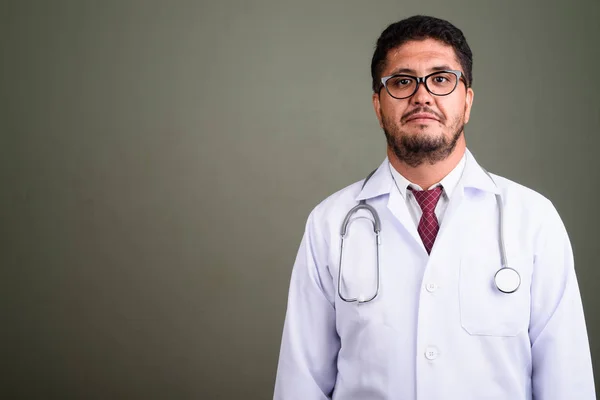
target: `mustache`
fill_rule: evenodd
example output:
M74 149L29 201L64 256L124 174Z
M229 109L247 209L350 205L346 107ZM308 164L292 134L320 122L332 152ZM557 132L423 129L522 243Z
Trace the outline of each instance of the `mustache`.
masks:
M428 113L434 115L440 122L444 122L444 117L432 109L428 107L419 107L405 114L401 117L401 122L405 123L407 119L416 114L421 113Z

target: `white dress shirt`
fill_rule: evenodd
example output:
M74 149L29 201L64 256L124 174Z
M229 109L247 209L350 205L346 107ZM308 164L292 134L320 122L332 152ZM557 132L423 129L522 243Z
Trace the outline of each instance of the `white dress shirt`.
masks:
M439 225L441 226L444 215L450 199L464 171L466 152L454 169L439 182L431 186L428 190L432 189L438 186L442 186L443 190L442 194L436 206L435 212ZM406 205L410 212L417 227L422 215L422 210L417 201L412 191L408 190L408 186L417 191L425 190L418 185L411 182L402 175L389 163L389 168L394 179L396 186L402 197L406 201Z

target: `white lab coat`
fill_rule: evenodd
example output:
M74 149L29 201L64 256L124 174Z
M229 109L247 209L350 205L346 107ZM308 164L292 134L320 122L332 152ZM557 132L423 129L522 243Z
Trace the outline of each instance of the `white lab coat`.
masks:
M485 399L586 400L595 399L591 360L581 300L575 273L571 246L563 224L552 203L536 192L494 174L495 185L467 150L466 170L452 196L431 255L427 254L408 210L393 182L386 159L361 191L362 180L332 195L316 207L309 217L292 274L274 395L275 400L319 400L331 398L341 400L416 399L422 400L451 399ZM340 228L346 213L362 199L375 208L381 219L380 272L381 285L378 297L369 304L345 303L337 295L340 252ZM372 295L376 285L376 251L372 224L368 213L361 211L351 222L344 252L343 290L346 297ZM502 294L494 285L493 276L501 266L498 211L495 193L501 193L504 206L504 232L509 265L520 273L522 284L515 294Z

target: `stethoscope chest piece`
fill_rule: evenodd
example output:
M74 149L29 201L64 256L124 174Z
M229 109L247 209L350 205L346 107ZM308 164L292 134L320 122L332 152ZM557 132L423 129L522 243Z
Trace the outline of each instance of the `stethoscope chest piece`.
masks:
M495 275L494 280L497 287L499 291L503 292L508 294L513 293L519 288L521 281L519 273L515 270L508 267L506 267L499 270Z

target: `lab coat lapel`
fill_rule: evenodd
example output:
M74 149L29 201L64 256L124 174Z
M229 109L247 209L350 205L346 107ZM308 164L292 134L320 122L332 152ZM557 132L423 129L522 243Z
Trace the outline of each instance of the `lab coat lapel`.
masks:
M402 227L410 237L417 242L418 246L426 253L424 245L418 233L417 228L404 199L395 186L394 186L390 193L390 194L387 206L390 211L400 223Z
M460 223L462 219L460 213L468 212L469 197L472 193L471 190L495 193L500 193L495 184L476 161L471 152L467 148L466 153L466 161L465 168L457 186L452 195L432 251L434 253L436 246L446 248L452 248L445 245L461 235L462 228Z
M455 216L459 211L465 197L464 188L460 181L454 190L450 199L437 235L431 254L434 254L436 247L441 247L440 243L444 244L446 240L453 240L456 234L460 235L460 231L452 233L452 229L455 225L460 230L460 220L455 224L452 223ZM445 238L449 235L451 236L447 239ZM443 246L446 248L449 246Z
M391 213L397 220L406 233L425 251L422 241L417 231L417 229L404 200L396 187L391 173L388 159L386 158L369 180L360 192L356 199L358 201L371 199L378 196L388 194L387 207Z

